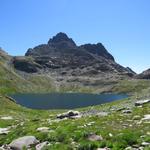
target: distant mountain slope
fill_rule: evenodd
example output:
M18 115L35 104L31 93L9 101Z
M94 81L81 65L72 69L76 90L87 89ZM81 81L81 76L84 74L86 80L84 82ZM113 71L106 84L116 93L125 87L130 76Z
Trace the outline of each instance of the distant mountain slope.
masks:
M9 56L8 54L3 51L0 50L0 94L5 94L19 92L19 93L26 92L26 93L30 92L34 93L35 92L47 92L54 91L55 89L55 85L51 85L53 84L50 78L40 75L34 75L34 78L33 76L29 74L24 76L22 73L22 75L18 74L14 68L13 69L11 62L12 64L13 57Z
M150 69L146 69L148 70L144 71L136 76L136 78L141 79L150 79Z
M31 48L26 52L25 57L15 57L13 61L14 67L18 70L23 71L29 73L43 73L47 72L53 76L73 76L77 77L80 76L93 77L110 78L131 77L135 75L135 73L131 70L120 65L115 62L114 58L105 48L101 43L95 44L87 44L79 46L77 46L75 42L64 33L58 33L58 34L48 41L48 43L37 46L35 48L31 49Z

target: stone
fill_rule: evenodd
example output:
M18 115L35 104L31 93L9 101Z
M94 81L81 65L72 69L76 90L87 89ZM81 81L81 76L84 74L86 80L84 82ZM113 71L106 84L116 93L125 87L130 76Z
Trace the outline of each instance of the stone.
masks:
M145 134L150 135L150 132L149 131Z
M136 102L135 101L135 106L140 106L145 104L150 103L150 100L141 100Z
M125 150L132 150L132 147L126 147Z
M150 144L150 142L142 142L141 145L145 147L145 146L149 146Z
M88 140L91 141L102 141L103 139L101 135L91 134L88 136Z
M10 128L0 128L0 135L4 134L8 134L10 132L9 129Z
M80 114L81 113L77 111L73 111L71 110L65 113L59 114L58 113L57 118L62 119L66 118L70 118L74 119L79 117L80 116L81 118Z
M49 132L49 128L47 127L41 127L36 129L38 130L36 131L41 132Z
M113 134L111 133L109 133L109 137L113 137Z
M36 146L36 150L41 150L50 144L49 143L48 141L41 143L37 145Z
M0 148L0 150L11 150L9 146L7 145L2 145Z
M144 150L144 147L140 146L142 147L137 148L140 150Z
M143 120L141 121L145 121L150 120L150 114L148 114L143 116L145 117L141 119Z
M133 117L133 120L140 120L141 117L138 115L137 115Z
M124 110L121 112L127 114L132 113L132 110Z
M90 126L91 126L95 124L94 120L93 122L90 122L85 125Z
M110 150L112 149L105 147L107 148L98 148L95 150Z
M21 137L11 142L9 145L10 148L16 150L22 150L25 146L25 148L29 148L30 146L38 144L40 142L33 136L23 136L25 137Z
M14 118L10 116L3 116L5 117L1 117L0 119L5 120L12 120Z
M98 112L96 115L96 116L101 117L102 116L103 117L108 116L109 113L107 112Z

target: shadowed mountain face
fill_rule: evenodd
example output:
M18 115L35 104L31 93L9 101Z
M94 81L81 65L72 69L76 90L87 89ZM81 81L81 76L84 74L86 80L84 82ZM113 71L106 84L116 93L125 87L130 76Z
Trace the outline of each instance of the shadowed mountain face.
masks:
M137 75L136 78L141 79L150 79L150 69L149 69L145 71L144 71L140 74Z
M112 76L118 77L127 76L132 76L135 74L132 70L128 68L124 68L124 67L116 63L113 56L111 55L101 43L95 44L87 44L79 46L76 45L75 42L64 33L58 33L58 34L49 40L47 44L43 44L35 47L34 49L29 48L24 57L14 57L13 61L14 67L18 70L23 71L29 73L44 73L46 72L54 75L55 76L80 76L95 77L112 78Z

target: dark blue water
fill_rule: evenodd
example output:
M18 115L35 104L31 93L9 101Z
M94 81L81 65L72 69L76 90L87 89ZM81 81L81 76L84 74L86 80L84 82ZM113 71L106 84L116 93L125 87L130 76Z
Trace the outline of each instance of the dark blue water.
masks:
M128 96L124 94L90 94L72 93L54 93L50 94L19 94L11 95L11 97L15 99L17 103L23 106L34 109L70 109L84 107L90 106L97 105L114 101L119 100L125 98L129 97Z

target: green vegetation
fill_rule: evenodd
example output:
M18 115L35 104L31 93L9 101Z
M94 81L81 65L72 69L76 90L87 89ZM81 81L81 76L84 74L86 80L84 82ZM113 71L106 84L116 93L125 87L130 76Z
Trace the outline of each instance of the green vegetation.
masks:
M140 92L144 89L146 89L150 87L150 80L141 80L133 79L131 80L123 80L119 82L112 88L112 92L127 93L133 93L137 92L136 93Z
M150 114L150 104L147 104L142 107L133 107L136 99L150 98L150 80L126 80L120 81L107 91L110 92L129 93L133 96L124 100L118 101L111 103L98 106L91 107L79 109L77 110L82 111L87 111L96 110L99 112L106 112L109 114L106 116L90 115L82 117L78 119L70 119L60 120L56 119L56 115L60 113L65 112L65 110L53 110L48 111L40 110L34 110L28 109L18 105L7 99L4 95L10 93L20 92L21 93L26 92L30 93L37 92L52 92L57 90L53 82L50 77L45 77L39 75L33 76L35 77L27 75L25 79L15 73L13 69L11 70L7 68L7 65L4 65L1 61L0 66L0 96L0 118L0 128L5 128L10 127L10 132L7 134L0 134L0 146L4 144L9 144L13 140L26 135L32 135L36 137L40 142L49 141L50 145L44 148L46 149L57 150L69 150L73 149L84 150L95 150L96 148L100 148L107 147L113 150L123 150L129 146L133 147L136 146L140 147L143 141L150 142L150 129L149 122L141 122L142 118L147 114ZM81 92L93 92L98 91L98 87L94 88L86 87L88 88L70 86L66 87L60 87L59 91L64 92L68 91ZM99 141L88 141L88 135L92 133L102 136L103 140ZM129 107L132 109L132 113L126 114L116 110L123 107ZM49 132L40 132L36 129L40 127L47 127L50 129ZM5 120L1 119L1 117L9 116L13 117L13 120ZM148 146L144 148L146 150L150 149Z
M149 142L150 136L149 134L150 128L148 123L144 123L138 124L145 114L149 114L150 112L149 108L150 104L146 104L141 108L134 108L132 113L127 115L122 113L118 111L112 112L108 109L110 106L114 106L118 108L120 107L121 103L120 101L113 104L107 104L93 108L100 111L107 110L110 114L107 116L99 116L95 115L79 118L81 119L71 119L63 120L58 122L56 119L56 114L63 112L63 110L57 111L46 111L32 110L24 108L15 104L7 99L3 97L4 98L0 98L0 106L1 110L0 112L0 116L12 116L14 120L4 120L0 119L0 128L11 126L12 127L9 134L5 135L0 135L0 145L4 144L8 144L14 139L27 135L33 135L42 142L48 141L52 144L46 148L49 149L56 150L67 149L71 149L76 148L80 150L93 150L99 147L108 147L114 150L122 150L129 146L138 145L140 146L143 140L142 136L144 136L144 140ZM90 133L94 133L103 137L103 141L95 141L91 142L88 140L88 136ZM49 127L50 131L45 133L39 132L36 129L40 127ZM140 119L136 120L133 117L138 115ZM91 109L92 108L85 108L84 111ZM127 100L124 100L123 103L127 103ZM94 123L90 125L91 121Z

